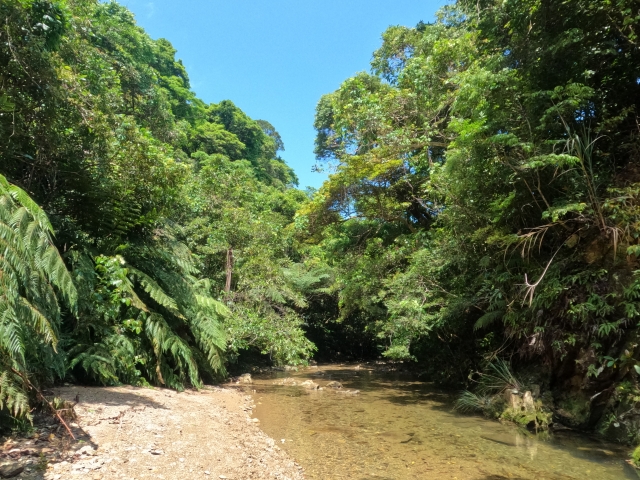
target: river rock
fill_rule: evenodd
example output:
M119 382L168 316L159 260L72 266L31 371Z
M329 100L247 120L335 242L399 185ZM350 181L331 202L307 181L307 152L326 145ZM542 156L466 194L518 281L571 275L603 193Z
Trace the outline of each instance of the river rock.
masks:
M359 390L348 390L344 389L346 390L338 390L335 392L341 394L346 395L357 395L360 393Z
M283 379L279 379L273 382L274 385L295 386L297 383L295 379L291 377L288 377Z
M522 399L518 394L518 390L507 390L504 394L505 400L508 407L516 410L520 410L522 406Z
M522 404L525 409L529 411L535 410L535 405L533 397L531 392L530 391L526 391L523 396L522 399Z
M539 398L541 394L541 389L540 385L534 384L532 385L531 386L531 393L534 398Z
M307 380L299 384L303 387L307 389L313 390L317 390L319 387L320 386L311 380Z
M561 408L557 408L554 412L554 429L558 430L560 426L555 424L557 423L561 424L567 427L576 428L583 428L585 425L585 418L575 414L575 413Z
M252 384L252 380L251 375L252 374L247 373L240 375L240 377L238 379L239 383L244 384Z
M24 471L24 466L17 463L11 463L0 466L0 478L10 478L14 477L18 475Z
M93 447L89 445L86 445L76 451L75 454L78 455L86 455L91 456L96 455L96 453Z
M481 435L480 438L493 442L504 445L508 446L517 447L518 445L517 441L510 436L506 435L497 435L489 436Z
M335 381L331 381L326 384L326 387L329 388L339 389L343 388L342 384L339 382Z

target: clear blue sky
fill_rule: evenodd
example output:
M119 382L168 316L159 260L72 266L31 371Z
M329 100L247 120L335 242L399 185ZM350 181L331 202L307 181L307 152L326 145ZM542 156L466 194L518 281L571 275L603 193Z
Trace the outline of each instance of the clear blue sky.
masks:
M315 107L321 95L336 90L344 80L360 71L368 70L372 53L380 46L382 33L390 25L414 26L420 21L432 21L438 8L448 2L443 0L137 0L119 0L134 13L139 24L154 38L166 38L173 44L187 69L193 90L206 102L218 102L225 99L231 100L254 119L265 119L272 123L282 136L286 149L283 156L299 175L301 188L308 186L319 187L326 176L310 171L314 164L313 145L315 135L313 124Z

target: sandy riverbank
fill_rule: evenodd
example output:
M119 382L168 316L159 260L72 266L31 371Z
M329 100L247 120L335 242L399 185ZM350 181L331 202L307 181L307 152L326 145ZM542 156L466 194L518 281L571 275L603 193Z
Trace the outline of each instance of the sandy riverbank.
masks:
M257 479L304 479L302 469L277 446L276 442L261 431L256 420L251 418L252 398L231 389L210 387L200 391L188 391L180 393L163 389L123 387L66 387L56 390L56 396L72 401L78 394L80 402L75 408L78 418L72 423L72 429L78 441L71 441L61 428L50 434L15 442L5 442L2 463L20 464L26 467L25 471L12 478L56 480L82 478L106 480L115 479Z

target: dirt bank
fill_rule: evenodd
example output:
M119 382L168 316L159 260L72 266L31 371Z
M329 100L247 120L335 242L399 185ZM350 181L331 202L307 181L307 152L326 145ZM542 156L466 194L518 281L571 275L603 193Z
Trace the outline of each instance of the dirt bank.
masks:
M4 443L3 463L12 462L14 466L23 465L27 470L13 478L59 480L78 478L101 479L216 479L304 479L302 469L279 448L276 443L259 429L257 421L250 417L252 404L251 398L231 389L215 388L178 393L169 390L126 387L97 388L91 387L67 387L56 390L56 395L71 401L78 395L80 401L75 408L78 417L71 425L77 441L70 441L61 429L54 429L47 436L45 431L28 440Z

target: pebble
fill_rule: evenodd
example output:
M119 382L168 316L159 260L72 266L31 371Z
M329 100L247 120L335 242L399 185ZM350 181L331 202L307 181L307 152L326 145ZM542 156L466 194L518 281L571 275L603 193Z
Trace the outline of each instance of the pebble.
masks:
M90 455L95 455L95 451L92 446L86 445L76 451L76 455L83 455L81 454Z

